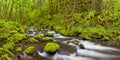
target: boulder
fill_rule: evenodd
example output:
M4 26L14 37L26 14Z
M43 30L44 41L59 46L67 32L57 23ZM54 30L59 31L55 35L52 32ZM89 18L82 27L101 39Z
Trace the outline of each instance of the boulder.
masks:
M52 42L50 42L46 44L44 48L44 50L48 53L55 53L60 47L60 45L56 43Z

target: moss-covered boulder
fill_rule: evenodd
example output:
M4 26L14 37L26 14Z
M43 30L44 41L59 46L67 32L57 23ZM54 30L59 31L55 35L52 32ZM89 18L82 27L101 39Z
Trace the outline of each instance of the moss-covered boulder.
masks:
M43 38L42 37L40 34L36 34L34 37L34 38L39 39Z
M48 42L53 41L53 39L49 37L43 37L41 40L44 42Z
M54 36L53 33L45 33L45 35L43 36L48 37L53 37Z
M48 53L55 53L60 47L60 45L56 43L50 42L46 44L44 48L44 50Z
M25 53L29 55L34 53L35 51L35 47L33 46L29 46L29 47L25 49Z
M37 40L36 39L32 37L31 39L30 37L28 41L32 43L33 43Z
M72 44L78 45L80 43L78 42L80 41L76 40L72 42L74 43Z
M22 47L20 47L16 49L17 52L21 52L23 50Z

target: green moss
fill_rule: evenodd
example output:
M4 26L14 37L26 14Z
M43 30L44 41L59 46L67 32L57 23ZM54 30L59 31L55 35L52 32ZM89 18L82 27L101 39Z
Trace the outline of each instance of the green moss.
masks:
M43 40L41 41L48 42L53 41L53 39L49 37L45 37L41 39Z
M34 37L34 38L39 39L43 38L42 37L40 34L36 34Z
M13 60L7 55L9 54L5 54L1 56L0 59L1 60L3 59L8 60Z
M25 49L25 53L28 54L33 54L35 51L35 47L33 46L29 46L29 47Z
M32 38L29 39L29 42L33 43L34 41L35 43L36 39L32 37Z
M76 45L80 44L79 43L79 41L76 40L72 42L75 44Z
M15 30L13 30L9 32L12 36L14 34L18 32Z
M22 47L20 47L16 49L17 52L21 52L22 51Z
M2 46L4 49L14 49L15 45L14 42L8 42Z
M57 43L50 42L46 44L44 48L45 51L49 53L49 52L52 53L56 52L60 47Z

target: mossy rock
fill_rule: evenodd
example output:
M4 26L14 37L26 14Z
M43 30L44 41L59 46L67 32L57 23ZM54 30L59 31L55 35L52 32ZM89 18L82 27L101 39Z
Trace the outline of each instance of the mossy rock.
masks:
M48 53L55 53L60 47L60 45L56 43L50 42L46 44L44 48L44 50Z
M0 59L1 60L13 60L7 55L9 54L5 54L1 56Z
M45 33L45 35L43 36L48 37L53 37L54 36L53 33Z
M32 37L33 38L29 38L29 42L33 43L37 40L36 39Z
M49 37L44 37L43 36L42 41L47 42L53 41L53 39Z
M23 50L22 47L20 47L16 49L17 52L21 52Z
M42 37L40 34L36 34L34 37L34 38L39 39L43 38Z
M79 41L76 40L72 42L75 44L76 45L80 44L79 43Z
M35 51L35 47L33 46L29 46L29 47L25 49L25 53L29 55L34 53Z

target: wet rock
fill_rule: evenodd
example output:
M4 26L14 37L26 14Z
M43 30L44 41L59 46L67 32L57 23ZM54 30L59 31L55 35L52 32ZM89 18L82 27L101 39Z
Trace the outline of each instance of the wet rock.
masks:
M70 55L70 53L69 52L64 50L63 50L61 47L58 51L59 54L64 55Z
M67 41L67 44L71 43L73 41Z
M84 45L82 43L81 45L80 43L79 48L84 49L85 49Z
M77 48L76 50L76 47L65 44L61 44L60 42L60 47L61 45L59 52L60 50L61 54L64 54L65 51L65 54L69 54L67 55L72 54L75 52L76 52Z

